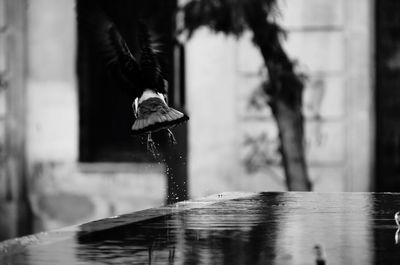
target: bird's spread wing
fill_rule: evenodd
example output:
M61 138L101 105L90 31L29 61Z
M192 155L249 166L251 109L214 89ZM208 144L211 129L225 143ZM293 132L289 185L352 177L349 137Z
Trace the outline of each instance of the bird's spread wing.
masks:
M128 83L135 86L140 75L140 72L138 62L132 54L128 46L115 25L104 12L95 7L90 9L79 21L87 34L93 49L97 52L104 62L109 71L113 73L114 77L119 78Z
M151 40L151 35L150 31L147 26L143 22L139 22L139 36L141 52L141 56L139 62L141 73L141 79L143 86L152 88L159 92L164 94L166 93L165 86L164 82L165 80L162 74L161 67L157 57L157 53L152 46L155 44Z

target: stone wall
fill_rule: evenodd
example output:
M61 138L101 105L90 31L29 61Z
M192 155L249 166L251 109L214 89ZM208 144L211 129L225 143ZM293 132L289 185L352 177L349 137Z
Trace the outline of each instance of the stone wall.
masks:
M32 169L30 188L30 200L35 216L34 226L36 231L48 230L101 218L112 216L162 205L165 200L166 192L166 179L163 175L164 167L156 164L128 164L98 163L94 164L54 163L49 163L36 164Z
M26 233L28 225L26 221L29 217L24 210L27 205L23 182L25 175L25 138L26 134L25 99L25 74L26 52L25 47L26 37L25 22L26 24L25 9L25 1L21 0L1 0L0 3L0 216L2 216L0 223L0 240L8 237L12 237L22 233Z
M71 0L59 2L48 0L33 0L28 2L28 19L27 23L28 31L28 44L27 109L28 132L27 137L27 151L29 163L50 161L55 162L73 162L77 160L78 140L78 108L75 63L76 55L76 24L75 1Z

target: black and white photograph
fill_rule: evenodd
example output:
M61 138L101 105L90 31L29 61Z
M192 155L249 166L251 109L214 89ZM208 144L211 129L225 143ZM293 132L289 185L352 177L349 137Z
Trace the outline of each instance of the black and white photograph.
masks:
M400 0L0 0L0 265L192 265L400 265Z

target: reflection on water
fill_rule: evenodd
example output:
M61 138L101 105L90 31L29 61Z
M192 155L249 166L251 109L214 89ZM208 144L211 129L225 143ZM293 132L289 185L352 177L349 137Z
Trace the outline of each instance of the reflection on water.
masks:
M374 240L373 240L375 256L375 260L380 262L378 264L400 264L400 245L396 243L396 236L398 229L394 216L400 209L400 204L399 193L388 193L378 199L380 200L374 200L373 207L370 218L372 219Z
M172 264L283 264L287 265L318 264L400 264L399 259L398 231L393 216L400 204L400 198L389 194L382 195L361 193L357 194L279 193L264 193L257 196L209 204L205 204L203 208L196 208L174 212L149 220L92 233L78 233L74 238L58 241L52 244L31 246L17 254L5 256L0 261L9 264ZM116 224L122 221L115 217Z
M281 212L281 222L276 243L279 246L278 253L289 255L292 257L292 264L311 264L310 260L313 255L316 261L318 258L315 254L315 246L322 246L327 264L373 264L373 252L371 251L373 242L373 230L370 223L371 206L373 205L368 196L359 195L357 196L345 193L340 196L333 194L326 194L318 200L318 204L313 203L316 197L312 196L300 204L298 198L294 197L286 203L291 206ZM283 264L279 262L275 264Z
M275 253L274 243L276 235L276 220L274 208L263 200L254 200L250 199L242 202L238 201L234 202L233 208L230 201L212 205L204 209L200 208L162 217L147 223L140 223L134 226L125 227L109 233L103 233L80 238L77 253L79 259L84 261L101 262L107 264L134 264L265 264ZM116 256L124 258L117 261Z

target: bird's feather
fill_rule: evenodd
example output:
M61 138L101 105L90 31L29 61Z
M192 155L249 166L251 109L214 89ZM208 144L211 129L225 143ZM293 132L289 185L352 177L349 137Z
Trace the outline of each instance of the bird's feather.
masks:
M138 89L140 77L140 69L137 61L127 44L114 23L111 20L104 12L95 6L94 5L80 20L80 21L90 41L91 46L104 63L109 72L113 74L114 77L133 87L129 89ZM139 95L141 91L139 91L134 95Z

